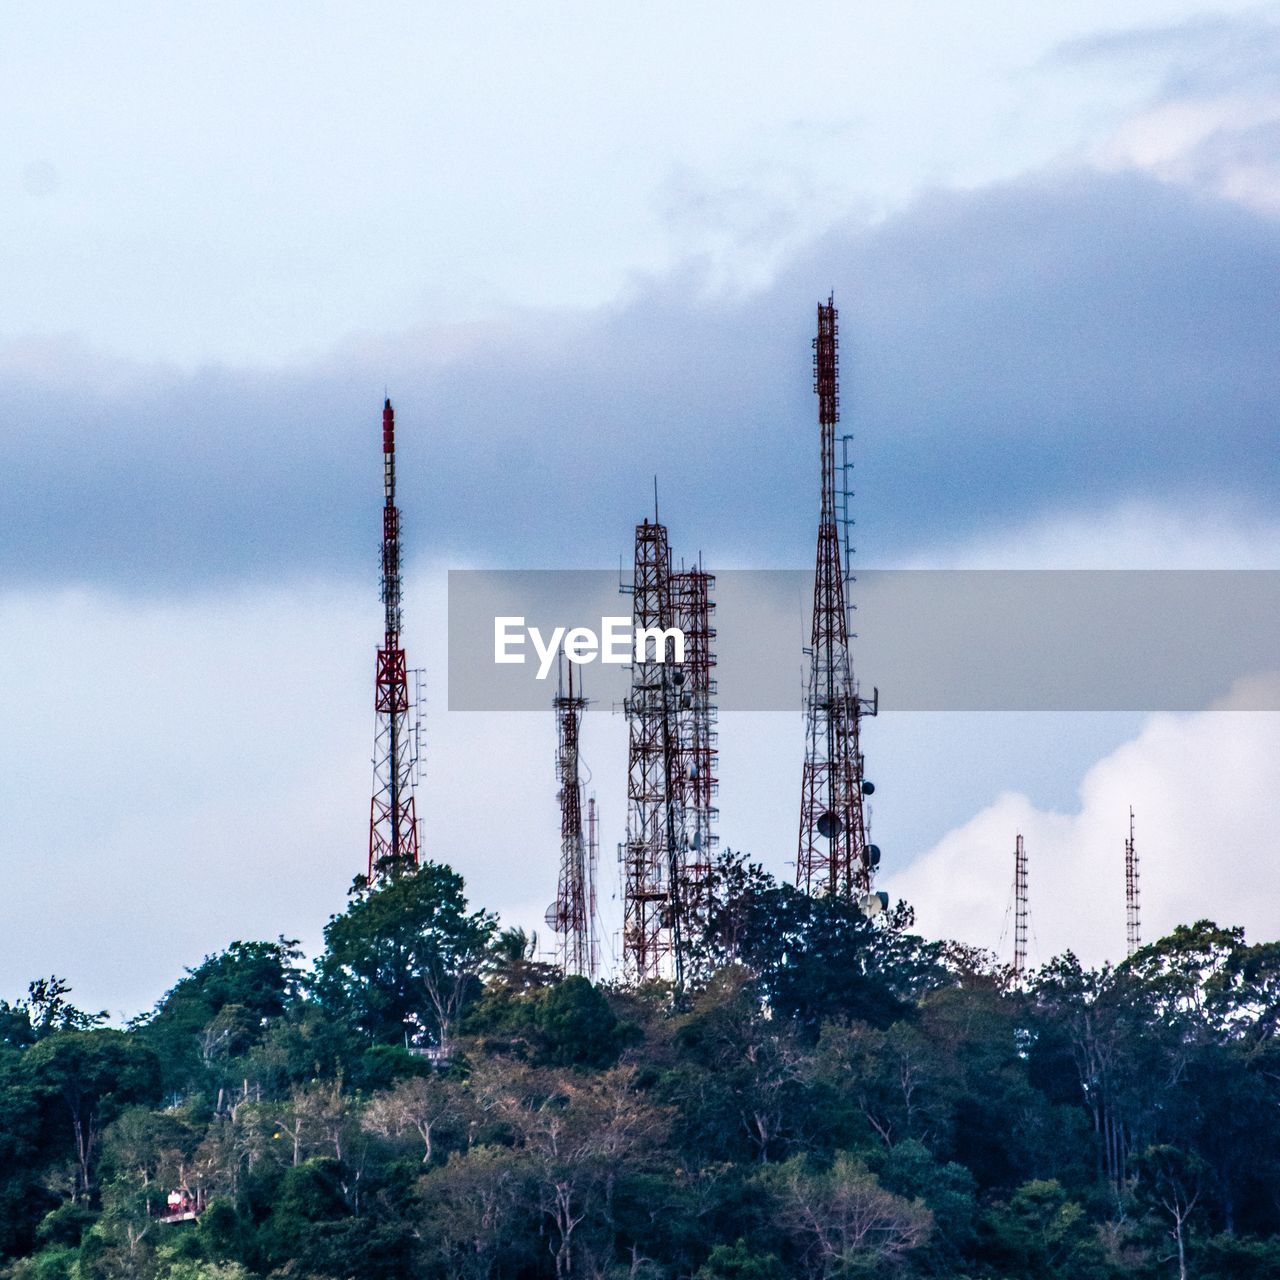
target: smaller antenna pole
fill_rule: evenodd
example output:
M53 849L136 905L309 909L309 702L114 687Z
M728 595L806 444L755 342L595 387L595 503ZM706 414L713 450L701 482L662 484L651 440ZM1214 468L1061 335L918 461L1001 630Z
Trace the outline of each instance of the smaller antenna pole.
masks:
M1015 848L1015 934L1013 967L1015 980L1019 981L1025 976L1028 947L1028 863L1023 834L1017 833Z
M599 859L598 819L596 798L593 794L588 800L587 819L587 876L588 898L588 952L589 968L588 977L593 983L598 979L600 962L598 919L597 878Z
M1134 811L1131 805L1129 812L1129 833L1125 845L1126 871L1126 930L1127 956L1132 957L1141 946L1140 910L1139 860L1136 850L1134 834L1135 827Z

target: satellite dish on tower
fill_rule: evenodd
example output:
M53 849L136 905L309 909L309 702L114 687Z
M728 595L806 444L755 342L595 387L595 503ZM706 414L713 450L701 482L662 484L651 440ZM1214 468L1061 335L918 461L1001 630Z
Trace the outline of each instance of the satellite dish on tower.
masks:
M559 930L560 926L559 921L560 914L558 904L554 903L548 907L544 916L544 920L548 927L554 930Z
M842 829L842 824L839 816L828 811L821 814L818 819L817 824L818 831L824 838L833 839L839 835Z

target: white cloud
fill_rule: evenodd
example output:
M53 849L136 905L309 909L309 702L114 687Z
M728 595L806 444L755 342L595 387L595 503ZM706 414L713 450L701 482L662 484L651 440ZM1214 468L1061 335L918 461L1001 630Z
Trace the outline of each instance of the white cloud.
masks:
M12 998L38 973L63 973L84 1004L128 1014L147 1006L189 965L236 938L299 936L312 952L365 858L370 771L373 657L381 626L375 583L364 582L208 591L175 603L75 591L0 595L1 696L6 708L6 768L0 775L0 851L6 874L0 905L0 994ZM877 781L875 827L890 887L919 903L921 927L995 945L1007 896L1014 830L1023 829L1031 851L1033 914L1042 954L1072 944L1088 955L1116 954L1123 941L1120 849L1129 802L1138 809L1149 931L1204 913L1265 930L1275 926L1273 859L1280 718L1257 711L1153 717L1135 738L1130 717L888 714L865 729L869 774ZM428 669L427 768L420 799L427 855L450 862L466 877L471 900L547 937L541 915L554 894L559 844L552 715L447 712L445 600L441 570L419 563L407 573L406 618L410 662ZM931 564L1144 564L1150 567L1274 565L1275 530L1262 524L1130 509L1087 520L1064 519L934 557ZM724 844L749 851L782 877L792 876L802 739L799 715L731 713L721 718L721 831ZM583 754L602 813L601 904L611 931L618 922L615 851L625 820L626 722L607 705L593 705L584 722Z
M1167 181L1205 191L1264 213L1280 213L1280 94L1243 95L1231 94L1205 100L1199 98L1158 103L1129 118L1093 154L1101 169L1137 168Z
M920 930L993 948L1001 937L1012 875L1014 838L1021 831L1028 847L1034 964L1070 948L1091 964L1123 957L1125 940L1124 846L1130 804L1137 813L1137 845L1141 861L1143 937L1151 941L1177 924L1207 917L1224 924L1243 925L1255 939L1280 937L1280 896L1276 892L1276 833L1280 828L1280 790L1275 786L1280 755L1280 714L1248 711L1251 690L1241 684L1219 706L1198 714L1151 716L1139 734L1091 767L1080 781L1078 809L1071 813L1039 808L1023 795L1006 792L905 870L888 878L885 888L915 904Z

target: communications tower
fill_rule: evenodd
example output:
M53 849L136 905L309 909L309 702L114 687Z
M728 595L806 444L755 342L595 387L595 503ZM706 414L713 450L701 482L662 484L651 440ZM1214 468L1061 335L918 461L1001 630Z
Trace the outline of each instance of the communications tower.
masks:
M1134 831L1134 811L1131 805L1129 813L1129 833L1125 845L1126 881L1126 930L1127 956L1132 957L1141 946L1139 864L1139 859L1136 851Z
M636 526L632 599L633 629L655 635L657 640L637 647L633 662L631 687L624 704L629 726L627 825L620 852L624 899L622 944L624 979L636 984L673 975L678 985L683 979L682 947L684 815L680 782L679 684L684 676L663 659L661 635L673 626L671 558L666 527L659 523L656 518Z
M675 774L683 810L685 906L686 915L695 911L710 879L713 847L719 842L714 826L719 813L714 801L718 793L718 740L715 697L717 690L714 675L716 656L712 648L716 633L710 622L715 606L712 596L716 579L699 564L697 568L672 574L672 597L676 623L685 638L685 660L678 675L684 677L678 689L678 766Z
M599 975L601 965L598 902L599 862L599 818L596 796L590 795L587 802L587 861L588 911L590 946L589 956L590 966L589 978L594 982Z
M1024 977L1027 964L1028 942L1029 888L1028 863L1024 839L1021 833L1017 833L1015 844L1015 864L1014 883L1015 915L1013 971L1015 980L1019 981Z
M837 492L836 429L839 419L838 370L838 317L832 296L817 308L817 335L814 340L814 387L819 403L821 497L806 708L806 735L797 862L797 885L810 894L835 894L859 901L869 913L881 908L886 900L870 891L879 852L868 840L864 799L874 788L864 780L860 735L860 718L877 713L878 695L863 700L853 673L849 650L849 559L842 547L840 524L848 525L848 496Z
M588 842L584 839L579 749L581 722L587 701L574 686L574 663L568 662L567 693L563 675L562 659L560 683L553 701L557 724L558 741L556 762L561 816L561 857L556 900L546 913L547 924L558 935L557 953L565 976L595 977L594 917L594 872ZM589 807L589 825L594 828L594 800Z
M400 515L395 501L395 421L391 401L386 399L383 412L382 441L384 468L384 496L381 561L381 596L384 606L384 638L376 659L375 696L376 719L373 790L371 804L367 880L372 884L377 878L415 870L419 864L420 836L414 793L418 759L418 730L417 699L410 699L407 660L402 640Z

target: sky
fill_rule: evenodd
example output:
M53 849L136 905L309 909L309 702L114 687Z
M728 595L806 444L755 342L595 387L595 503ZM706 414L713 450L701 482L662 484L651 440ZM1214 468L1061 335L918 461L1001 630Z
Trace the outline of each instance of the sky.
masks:
M147 1007L190 965L236 938L296 936L313 952L363 858L370 778L382 395L398 407L409 659L427 670L426 849L463 871L475 901L534 926L554 892L558 837L551 718L447 711L444 575L458 567L610 567L625 555L657 474L674 545L717 568L809 564L816 520L814 411L809 366L814 303L833 290L841 309L843 422L855 434L858 561L874 567L1280 568L1280 6L1140 0L1129 5L755 3L175 6L127 2L113 7L8 5L0 15L0 489L0 752L0 997L57 971L85 1004L125 1017ZM916 902L923 930L999 947L1018 828L1031 853L1033 922L1042 959L1071 946L1092 963L1123 953L1122 846L1130 803L1138 810L1149 930L1200 914L1275 932L1276 714L1250 711L1249 688L1227 688L1201 713L882 715L865 733L886 887ZM794 849L802 728L797 716L724 715L720 835L785 876ZM590 709L583 741L610 849L624 822L625 723L606 707Z

